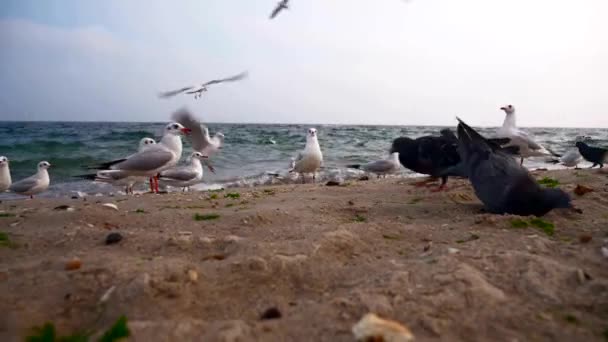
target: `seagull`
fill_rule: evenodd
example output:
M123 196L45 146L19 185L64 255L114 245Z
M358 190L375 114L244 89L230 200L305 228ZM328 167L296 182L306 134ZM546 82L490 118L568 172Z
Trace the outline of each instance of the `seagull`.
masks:
M563 165L567 167L573 167L578 168L578 164L583 160L583 156L579 153L578 149L572 149L565 153L562 157L558 159L551 160L548 162L555 164L561 163Z
M4 192L4 191L8 190L11 185L12 181L11 180L11 176L9 166L9 162L8 158L4 156L0 156L0 192Z
M400 169L399 152L393 152L388 159L379 160L371 162L361 165L356 164L354 165L348 165L349 168L353 168L376 174L379 179L381 175L385 176L389 174L397 173Z
M173 114L172 119L190 130L190 136L193 149L208 158L219 151L222 148L225 137L223 133L218 132L212 137L210 137L208 128L197 119L193 114L186 110L182 109ZM206 163L206 165L210 171L214 173L215 171L212 165Z
M74 177L88 179L97 182L108 183L117 186L125 186L125 194L134 194L133 188L136 183L144 182L146 178L139 176L130 176L127 171L118 172L114 170L101 170L94 174L80 175ZM139 144L138 153L144 151L152 145L156 144L155 140L148 137L146 137L141 139ZM154 192L153 183L153 179L150 177L150 182L151 192ZM132 155L126 158L130 158Z
M503 145L504 147L511 146L518 146L522 165L525 158L536 156L551 156L560 157L560 156L545 148L534 140L531 136L521 130L517 129L516 124L515 109L513 105L509 105L499 108L505 112L506 116L504 121L502 127L497 130L497 138L508 138L509 140L507 144Z
M534 215L541 216L556 208L568 208L573 209L569 195L560 189L542 188L530 174L527 169L522 166L510 156L494 146L473 129L458 118L459 123L458 127L459 153L465 166L466 172L477 196L489 212L497 214L512 214L524 216Z
M168 98L182 93L189 94L194 94L194 98L196 99L201 97L203 92L208 91L207 87L211 85L226 82L230 82L242 80L248 76L248 72L242 72L242 73L228 78L212 80L205 83L190 86L175 90L160 93L159 96L161 98Z
M323 161L323 158L317 137L317 130L314 128L310 128L306 137L306 144L304 150L298 153L297 158L292 159L289 172L295 172L302 175L302 181L305 182L304 173L312 173L313 183L316 178L316 171L320 168Z
M584 142L580 141L575 144L583 158L594 164L590 167L592 168L599 165L602 169L604 163L608 163L608 149L597 147L592 147Z
M201 161L208 158L199 152L193 152L190 161L190 165L186 166L176 167L166 170L160 173L159 180L164 184L176 187L182 187L185 193L186 188L201 182L203 178L203 169Z
M270 19L274 19L283 9L287 9L290 7L288 6L289 0L281 0L276 6L270 16Z
M48 170L51 166L50 162L44 161L38 162L37 173L27 178L21 180L14 183L9 187L9 191L20 194L29 196L33 199L35 195L40 193L46 191L50 184L50 180Z
M134 154L129 157L100 164L93 168L104 170L109 173L121 173L132 176L152 177L154 191L158 193L158 174L163 171L175 166L178 162L182 153L182 142L179 134L187 134L190 130L179 123L175 122L166 125L163 136L159 143L150 145L143 151Z

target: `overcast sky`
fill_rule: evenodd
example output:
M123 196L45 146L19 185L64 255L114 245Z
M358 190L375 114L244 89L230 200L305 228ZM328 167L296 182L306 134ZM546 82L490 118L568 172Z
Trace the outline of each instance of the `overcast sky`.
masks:
M501 104L516 105L519 126L608 127L608 0L305 0L292 0L291 9L269 22L268 17L277 0L90 0L1 0L0 5L0 120L166 121L170 112L184 105L211 122L306 123L452 125L456 114L474 125L493 126L502 124ZM245 71L251 75L246 81L215 86L198 101L187 95L161 101L156 93Z

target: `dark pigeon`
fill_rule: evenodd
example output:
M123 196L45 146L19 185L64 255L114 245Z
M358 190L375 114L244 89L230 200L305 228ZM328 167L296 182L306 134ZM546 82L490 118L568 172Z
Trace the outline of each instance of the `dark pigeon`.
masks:
M592 168L599 165L602 169L604 163L608 163L608 149L596 147L592 147L584 142L580 141L575 144L583 158L594 164L590 167Z
M512 214L526 216L530 215L541 216L556 208L573 208L569 195L560 189L551 189L541 187L525 168L520 165L513 157L506 152L496 147L473 129L459 119L458 127L459 153L463 161L466 172L477 196L484 205L488 212L499 214Z
M441 178L441 184L438 190L443 190L447 182L448 176L467 177L466 171L461 163L461 159L458 150L458 139L452 130L446 128L440 131L440 136L425 136L414 139L403 137L397 138L393 142L390 152L399 152L399 159L401 164L405 167L415 172L428 175L434 178ZM505 139L490 139L489 142L497 148L506 143ZM514 146L505 149L505 153L518 154L518 148Z
M406 168L418 173L429 175L433 178L442 178L441 184L438 190L443 190L447 181L448 175L441 173L446 169L459 163L460 159L458 152L458 141L455 135L448 129L441 131L441 136L425 136L414 139L406 137L400 137L394 140L390 152L399 152L399 159L401 164Z

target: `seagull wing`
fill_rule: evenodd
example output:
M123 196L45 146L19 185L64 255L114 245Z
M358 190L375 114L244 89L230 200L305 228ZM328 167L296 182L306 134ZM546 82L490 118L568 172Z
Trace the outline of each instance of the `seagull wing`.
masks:
M37 186L40 180L39 178L34 175L24 179L11 184L11 185L9 189L10 191L18 193L22 193L27 191Z
M162 172L160 176L161 180L164 179L180 181L189 181L196 178L199 174L196 171L189 167L181 168L176 168L167 170Z
M132 171L138 171L143 172L155 170L164 166L174 158L173 152L163 148L157 148L153 149L151 148L134 155L130 158L120 163L115 165L117 170Z
M173 120L181 124L185 127L191 130L190 134L189 136L192 142L193 149L199 152L205 150L210 143L210 139L209 135L208 128L203 124L190 112L184 109L176 111L172 116L172 120Z
M204 87L209 85L221 83L226 82L230 82L242 80L248 76L248 74L247 72L243 72L239 74L234 76L222 79L219 79L213 80L203 84L202 86Z
M164 92L159 93L159 95L157 95L161 98L167 98L172 97L179 94L189 90L193 88L192 86L188 86L190 87L185 87L180 89Z

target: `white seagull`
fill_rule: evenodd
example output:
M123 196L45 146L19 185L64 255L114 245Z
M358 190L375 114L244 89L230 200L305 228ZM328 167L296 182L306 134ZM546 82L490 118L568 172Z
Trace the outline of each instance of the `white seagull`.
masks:
M135 184L145 182L146 177L136 176L130 176L128 172L124 171L120 172L116 172L115 170L102 170L94 174L76 176L75 177L89 179L98 182L106 183L118 186L125 186L125 194L133 194L133 188ZM156 144L155 140L146 136L140 140L138 152L144 151L152 145ZM154 192L152 178L150 178L150 183L151 191ZM134 156L132 155L126 158Z
M310 128L306 137L306 144L304 150L300 152L296 158L292 160L290 172L295 172L301 174L303 182L305 182L304 173L312 173L312 178L314 183L316 176L316 171L322 166L323 157L317 137L317 130L314 128Z
M289 1L290 0L281 0L276 6L270 16L270 19L274 19L282 10L290 8L289 7L288 5Z
M248 72L243 72L234 76L222 79L218 79L214 80L204 83L186 87L179 89L160 93L159 96L161 98L168 98L182 93L189 94L194 94L194 98L196 99L201 97L203 92L208 91L207 87L211 85L226 82L230 82L242 80L248 76Z
M154 191L158 193L158 174L176 165L181 157L182 151L182 143L180 134L187 134L190 130L176 122L166 125L163 137L159 143L150 145L144 150L134 154L126 158L100 164L96 168L104 170L109 174L114 173L122 173L129 176L152 177Z
M515 109L513 105L508 105L501 108L506 114L502 127L497 130L497 138L508 138L509 142L502 147L515 146L519 147L519 153L521 157L521 164L523 164L524 158L539 156L554 156L561 157L548 150L538 143L530 135L516 128L516 124Z
M29 177L16 182L12 184L9 188L10 191L16 193L28 196L33 199L35 195L40 193L46 191L50 184L50 179L49 175L48 170L51 166L50 162L45 161L41 161L38 165L36 174Z
M4 191L8 190L11 185L12 181L11 180L11 176L9 166L9 162L8 158L4 156L0 156L0 192L4 192Z
M583 157L578 150L578 149L575 148L570 150L563 155L562 156L562 157L557 160L554 160L550 162L557 164L558 162L567 167L573 167L578 168L578 164L583 161Z
M361 165L357 164L353 165L348 165L349 168L353 168L363 170L363 171L376 174L379 179L381 175L385 176L389 174L397 173L400 169L399 152L393 152L388 159L379 160L371 162Z
M199 152L193 152L190 159L190 165L171 168L160 173L159 181L164 184L175 187L182 187L184 191L191 186L202 182L203 176L203 168L201 162L208 157Z
M190 130L190 137L193 149L208 158L219 151L222 148L224 140L224 133L218 132L212 137L210 136L208 128L197 119L193 114L186 110L180 110L173 114L172 119ZM215 172L213 166L207 163L205 164L211 172Z

